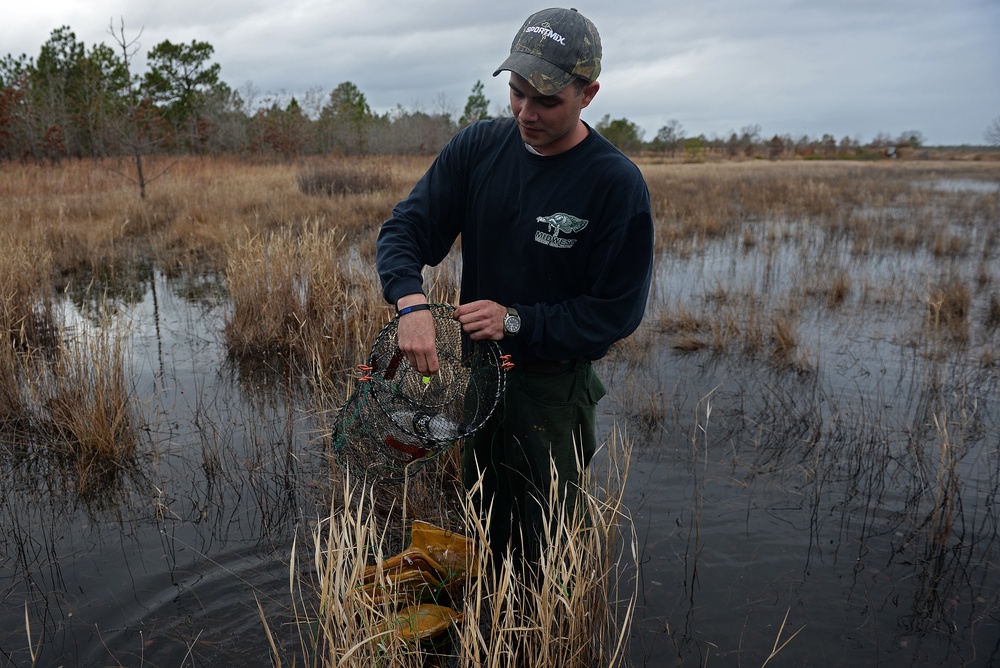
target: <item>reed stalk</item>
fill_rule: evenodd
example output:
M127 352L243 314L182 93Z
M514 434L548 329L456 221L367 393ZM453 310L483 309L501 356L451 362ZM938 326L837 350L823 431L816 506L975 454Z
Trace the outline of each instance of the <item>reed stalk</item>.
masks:
M373 600L363 584L365 569L383 563L392 553L388 526L377 511L376 489L346 476L341 493L334 496L329 517L322 519L313 534L314 578L306 580L294 555L291 563L290 587L299 642L298 659L312 666L412 666L445 665L481 666L544 665L577 667L626 665L626 647L636 602L637 545L634 530L622 502L631 445L616 431L608 439L604 466L588 474L587 488L576 501L587 512L570 512L553 497L546 527L548 540L534 578L522 578L509 555L488 555L485 524L475 503L475 488L464 495L464 513L455 528L479 545L462 581L436 590L424 591L424 600L450 606L456 620L453 629L436 642L409 640L397 632L401 605L413 601L413 592L378 572L384 595ZM271 642L278 663L298 661Z

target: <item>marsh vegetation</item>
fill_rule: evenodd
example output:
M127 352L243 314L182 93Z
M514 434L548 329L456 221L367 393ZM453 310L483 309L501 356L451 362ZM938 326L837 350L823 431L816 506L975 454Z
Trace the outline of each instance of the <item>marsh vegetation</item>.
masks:
M218 158L153 159L150 171L162 174L141 201L110 161L0 167L0 483L4 549L0 651L9 663L204 665L229 662L335 665L346 653L367 665L380 657L404 665L504 665L512 657L554 652L559 665L592 665L596 654L612 665L761 665L777 659L799 664L987 665L1000 659L1000 583L996 500L1000 481L1000 163L955 161L644 163L657 223L655 284L644 325L598 366L611 394L602 404L601 427L608 443L595 462L591 503L596 530L566 527L556 553L590 556L552 561L538 599L509 574L474 580L459 607L464 616L445 642L417 652L411 644L369 643L394 612L352 598L357 575L405 547L414 518L477 536L476 524L465 511L453 457L439 457L400 488L368 488L329 452L329 426L359 376L355 368L392 312L381 301L372 267L377 227L428 165L428 158L387 158L269 164ZM455 302L458 267L451 261L428 273L434 301Z

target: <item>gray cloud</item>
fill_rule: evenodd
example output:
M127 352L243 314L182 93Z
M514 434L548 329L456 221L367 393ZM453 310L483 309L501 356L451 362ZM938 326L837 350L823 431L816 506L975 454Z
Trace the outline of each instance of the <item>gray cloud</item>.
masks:
M981 143L984 130L1000 111L1000 4L990 0L910 0L815 2L804 0L772 0L750 3L733 0L630 0L579 6L600 28L605 51L602 89L584 118L595 124L604 114L637 122L650 136L670 119L678 119L689 133L722 134L756 123L767 133L851 135L866 140L878 133L918 129L935 144ZM444 104L459 112L476 80L482 80L494 107L506 105L506 78L490 76L507 51L514 32L526 16L542 6L536 3L439 0L406 3L395 0L176 1L168 4L116 0L93 0L87 3L49 2L16 7L0 26L0 53L36 55L54 27L69 25L86 45L109 41L108 20L124 17L127 31L134 35L142 28L142 53L166 38L178 43L201 39L212 44L225 81L238 89L249 81L261 92L305 96L307 91L328 91L344 80L356 83L376 110L386 111L398 105L436 110Z

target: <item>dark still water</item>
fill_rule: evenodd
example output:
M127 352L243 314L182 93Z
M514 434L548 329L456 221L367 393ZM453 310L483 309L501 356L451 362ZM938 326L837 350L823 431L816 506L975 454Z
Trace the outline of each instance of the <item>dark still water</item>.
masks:
M694 363L664 368L664 379L679 373L692 418L666 425L634 454L628 496L641 545L642 597L630 655L641 665L763 666L772 650L789 641L769 665L822 666L888 666L993 665L1000 660L1000 565L997 539L998 437L996 397L979 396L980 425L949 425L949 445L934 442L945 437L892 423L884 404L877 414L820 391L812 380L773 378L760 385L730 370ZM954 448L954 469L940 470L941 452L917 452L935 446Z
M843 308L798 305L793 354L776 357L770 323L759 345L747 340L682 352L663 315L686 309L698 317L729 313L744 333L753 317L768 324L830 246L779 248L768 260L758 253L740 254L722 243L691 256L660 262L660 294L634 347L623 346L598 367L611 393L602 403L602 429L623 429L634 446L625 499L638 535L640 596L629 644L634 666L886 666L991 665L1000 661L1000 548L998 534L1000 475L1000 369L986 354L998 350L998 329L975 327L965 341L945 345L922 334L923 302L892 301L860 286L875 279L928 271L919 258L872 257L849 267L855 287ZM288 572L294 538L311 550L309 531L326 509L320 497L328 472L306 396L274 374L239 368L227 362L221 340L225 301L212 282L155 277L136 282L136 299L115 301L128 330L135 387L147 426L138 470L125 474L97 498L80 499L49 462L17 454L16 443L7 443L0 468L2 540L0 627L0 661L8 665L36 665L231 666L271 665L258 604L274 630L293 638ZM78 330L94 326L69 299L65 321Z
M4 494L0 510L4 546L0 574L4 594L0 624L0 649L7 665L30 665L32 648L41 655L37 665L199 665L270 665L257 601L278 624L289 607L288 576L292 539L319 516L321 506L311 493L326 467L311 446L313 428L287 392L276 392L273 385L228 364L220 341L223 313L221 300L203 287L157 277L155 286L147 280L137 284L139 301L116 303L119 321L127 324L136 394L140 399L147 429L138 469L124 474L95 498L80 499L73 488L66 490L58 472L40 462L8 456L2 465ZM65 305L68 324L79 331L93 326L71 303Z

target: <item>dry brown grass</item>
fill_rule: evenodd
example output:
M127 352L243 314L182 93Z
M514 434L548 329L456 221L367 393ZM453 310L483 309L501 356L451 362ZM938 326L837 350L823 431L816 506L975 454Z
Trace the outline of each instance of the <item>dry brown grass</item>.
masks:
M590 472L587 488L594 491L578 501L588 506L589 525L581 514L568 512L558 502L551 505L547 535L551 536L540 563L538 581L533 584L516 574L511 560L478 548L457 577L438 585L433 578L393 578L377 567L400 550L400 543L379 510L378 496L386 495L347 477L338 493L334 495L328 518L323 518L312 537L314 577L302 572L299 559L293 553L290 585L300 649L291 656L272 642L276 665L304 663L320 666L473 666L500 668L519 665L564 666L568 668L613 667L627 664L625 649L636 601L635 580L627 583L620 576L636 566L635 535L621 502L628 471L629 445L615 432L607 441L608 463L600 472ZM405 636L407 625L400 617L404 605L416 602L446 606L453 612L454 628L439 644L419 643ZM471 489L458 513L438 512L443 527L469 537L474 545L488 545ZM367 566L376 569L379 596L373 597L364 577Z
M837 311L840 318L865 318L864 311L893 309L906 318L918 299L925 326L905 329L902 335L929 357L959 352L969 343L988 349L991 343L988 288L992 285L1000 208L1000 192L978 185L1000 182L1000 167L996 163L946 162L742 162L687 164L641 163L648 181L656 223L657 256L674 259L696 272L701 254L714 284L695 288L690 294L677 294L677 288L661 285L652 293L646 343L635 351L655 348L654 331L666 336L666 344L676 350L765 359L784 368L809 369L805 349L800 341L800 306L811 306L803 297ZM729 248L732 283L719 278L719 254ZM782 279L787 295L774 291L773 282L790 268L797 273L793 280ZM928 288L926 276L929 271L955 277ZM987 316L973 319L969 311L984 308Z
M130 167L127 161L67 161L58 166L0 164L0 232L51 255L53 272L61 274L101 264L118 264L148 257L161 269L223 270L229 249L274 230L316 225L322 231L335 228L348 239L368 248L377 228L429 164L430 158L395 157L305 160L298 163L256 163L228 157L204 158L149 158L149 173L161 175L150 185L148 199L140 200L135 186L125 177ZM965 250L962 233L919 223L916 212L926 210L927 189L913 188L912 181L947 177L996 179L995 163L895 163L749 161L699 164L640 163L649 184L657 227L657 250L675 253L712 239L738 232L746 249L763 242L770 232L760 221L812 219L834 233L848 235L859 253L883 247L924 248L947 255ZM996 196L966 197L952 207L960 210L959 226L974 225L997 212Z
M969 331L969 315L971 300L971 292L965 283L957 279L947 279L930 288L927 300L928 320L932 333L940 334L952 341L963 342L968 339Z
M26 447L39 457L67 466L73 472L80 495L90 495L132 461L139 443L140 420L130 382L130 374L124 352L124 333L117 328L96 326L68 334L56 311L53 283L53 255L47 247L31 247L32 240L0 234L0 250L5 260L0 266L0 430L21 435Z
M50 266L50 255L43 250L39 251L22 242L7 236L0 236L0 254L3 258L0 268L0 341L19 350L29 350L52 346L55 342L56 318L54 311L54 297Z
M708 342L702 331L702 325L698 315L689 309L678 307L668 307L660 310L660 315L655 330L671 335L671 345L674 349L684 352L693 352L708 347Z
M925 223L930 200L941 198L940 194L931 195L928 188L914 187L915 182L932 183L943 178L962 178L998 181L997 163L946 163L775 162L747 161L698 164L640 163L650 188L653 212L657 222L657 251L676 253L689 246L698 247L714 237L739 234L743 248L752 248L765 240L777 221L809 221L833 235L846 235L859 255L882 249L923 247L942 256L965 253L969 246L960 233ZM952 193L950 207L956 211L957 222L965 227L991 220L999 205L995 194ZM758 221L769 221L768 227L758 226Z
M346 396L345 371L367 360L369 349L379 331L392 316L392 308L384 302L371 269L373 259L357 257L356 250L337 228L323 230L318 224L307 224L300 230L281 229L242 241L228 253L226 280L230 297L230 312L225 325L226 342L231 356L242 359L252 358L263 360L282 357L298 369L307 369L332 407L340 404ZM449 264L428 273L428 295L433 301L457 303L457 278Z
M0 426L15 451L48 464L44 470L58 474L60 486L69 482L84 499L92 499L120 480L120 474L134 466L141 439L142 419L130 378L131 373L125 353L125 334L113 327L93 327L70 336L62 332L56 348L44 351L17 351L8 344L0 351Z
M850 284L851 280L849 274L844 270L838 270L833 275L827 295L827 303L832 308L838 307L844 303L851 290Z
M316 162L306 167L298 174L298 184L301 191L309 195L320 196L351 195L372 193L393 188L393 175L375 160L347 162L343 160L333 160L323 164Z
M932 251L934 255L941 256L960 256L966 253L968 245L967 241L961 236L943 231L941 231L934 236L932 247Z
M54 312L52 283L49 273L48 253L32 253L32 249L8 236L0 236L0 254L3 258L0 268L0 429L22 428L32 414L25 395L26 369L30 358L43 352L50 352L58 346L57 324Z
M382 301L372 269L377 228L428 165L431 158L395 158L267 164L224 158L150 160L150 173L159 173L145 201L122 175L128 163L66 161L59 167L0 164L0 247L6 264L0 268L0 421L33 426L38 441L78 469L82 493L94 493L103 477L127 465L138 447L138 425L120 339L82 339L49 347L50 358L31 354L54 340L53 289L77 280L77 272L147 262L164 272L224 272L232 300L225 336L235 357L286 357L307 368L317 382L319 406L340 406L346 393L336 382L367 355L367 347L392 312ZM930 163L879 164L750 162L718 164L641 164L652 194L658 256L694 258L712 242L727 244L736 253L760 253L766 274L783 243L828 252L830 258L788 294L739 282L742 276L682 295L671 285L654 286L648 339L618 348L637 357L659 352L660 336L679 350L762 359L787 369L803 367L798 301L804 294L832 307L842 307L853 294L860 309L920 308L933 341L968 342L973 321L994 329L1000 321L998 298L990 296L985 318L969 318L977 292L991 286L1000 215L1000 198L993 194L933 194L912 184L944 178L999 179L997 165ZM509 574L495 581L477 582L458 641L470 653L467 665L504 665L514 655L533 665L587 665L593 654L615 657L626 624L610 625L603 604L611 600L608 550L621 510L614 493L590 502L597 532L561 524L555 551L546 558L547 583L531 592ZM456 522L454 507L440 508L441 480L454 481L455 463L445 461L406 491L404 506L366 508L350 493L314 538L317 580L292 579L293 596L299 603L304 657L337 666L347 653L368 663L407 665L424 659L413 646L377 643L377 629L393 611L374 609L358 617L352 588L357 566L393 550L406 519L416 515ZM951 268L968 255L979 262L978 277L941 280L935 285L905 285L852 275L854 265L833 254L843 248L860 257L920 252ZM451 261L426 275L432 301L457 302L457 268ZM645 400L649 424L656 424L658 400L653 392ZM466 518L462 529L477 535L481 530ZM983 363L995 364L993 353L982 352ZM931 214L940 203L946 222Z
M786 362L791 359L798 345L798 341L797 328L793 319L786 315L780 315L773 320L772 349L772 355L774 359L781 363Z
M117 264L150 257L155 265L168 272L179 270L218 271L226 267L226 249L236 247L240 242L279 228L299 229L308 222L323 229L338 228L343 235L365 237L371 235L428 164L429 158L386 158L331 161L316 159L294 164L260 164L227 157L207 158L149 158L149 173L161 175L149 186L147 200L140 200L137 189L122 173L128 173L128 161L67 161L58 166L0 164L0 234L9 234L29 247L51 253L54 272L63 274L104 264ZM315 196L301 191L299 177L325 168L367 174L369 182L377 178L382 187L356 195Z
M103 328L66 342L53 365L46 370L35 389L35 405L41 407L40 416L42 432L46 434L51 447L61 452L76 468L79 493L84 496L95 493L105 482L133 464L140 442L141 421L125 355L123 336L113 329Z

